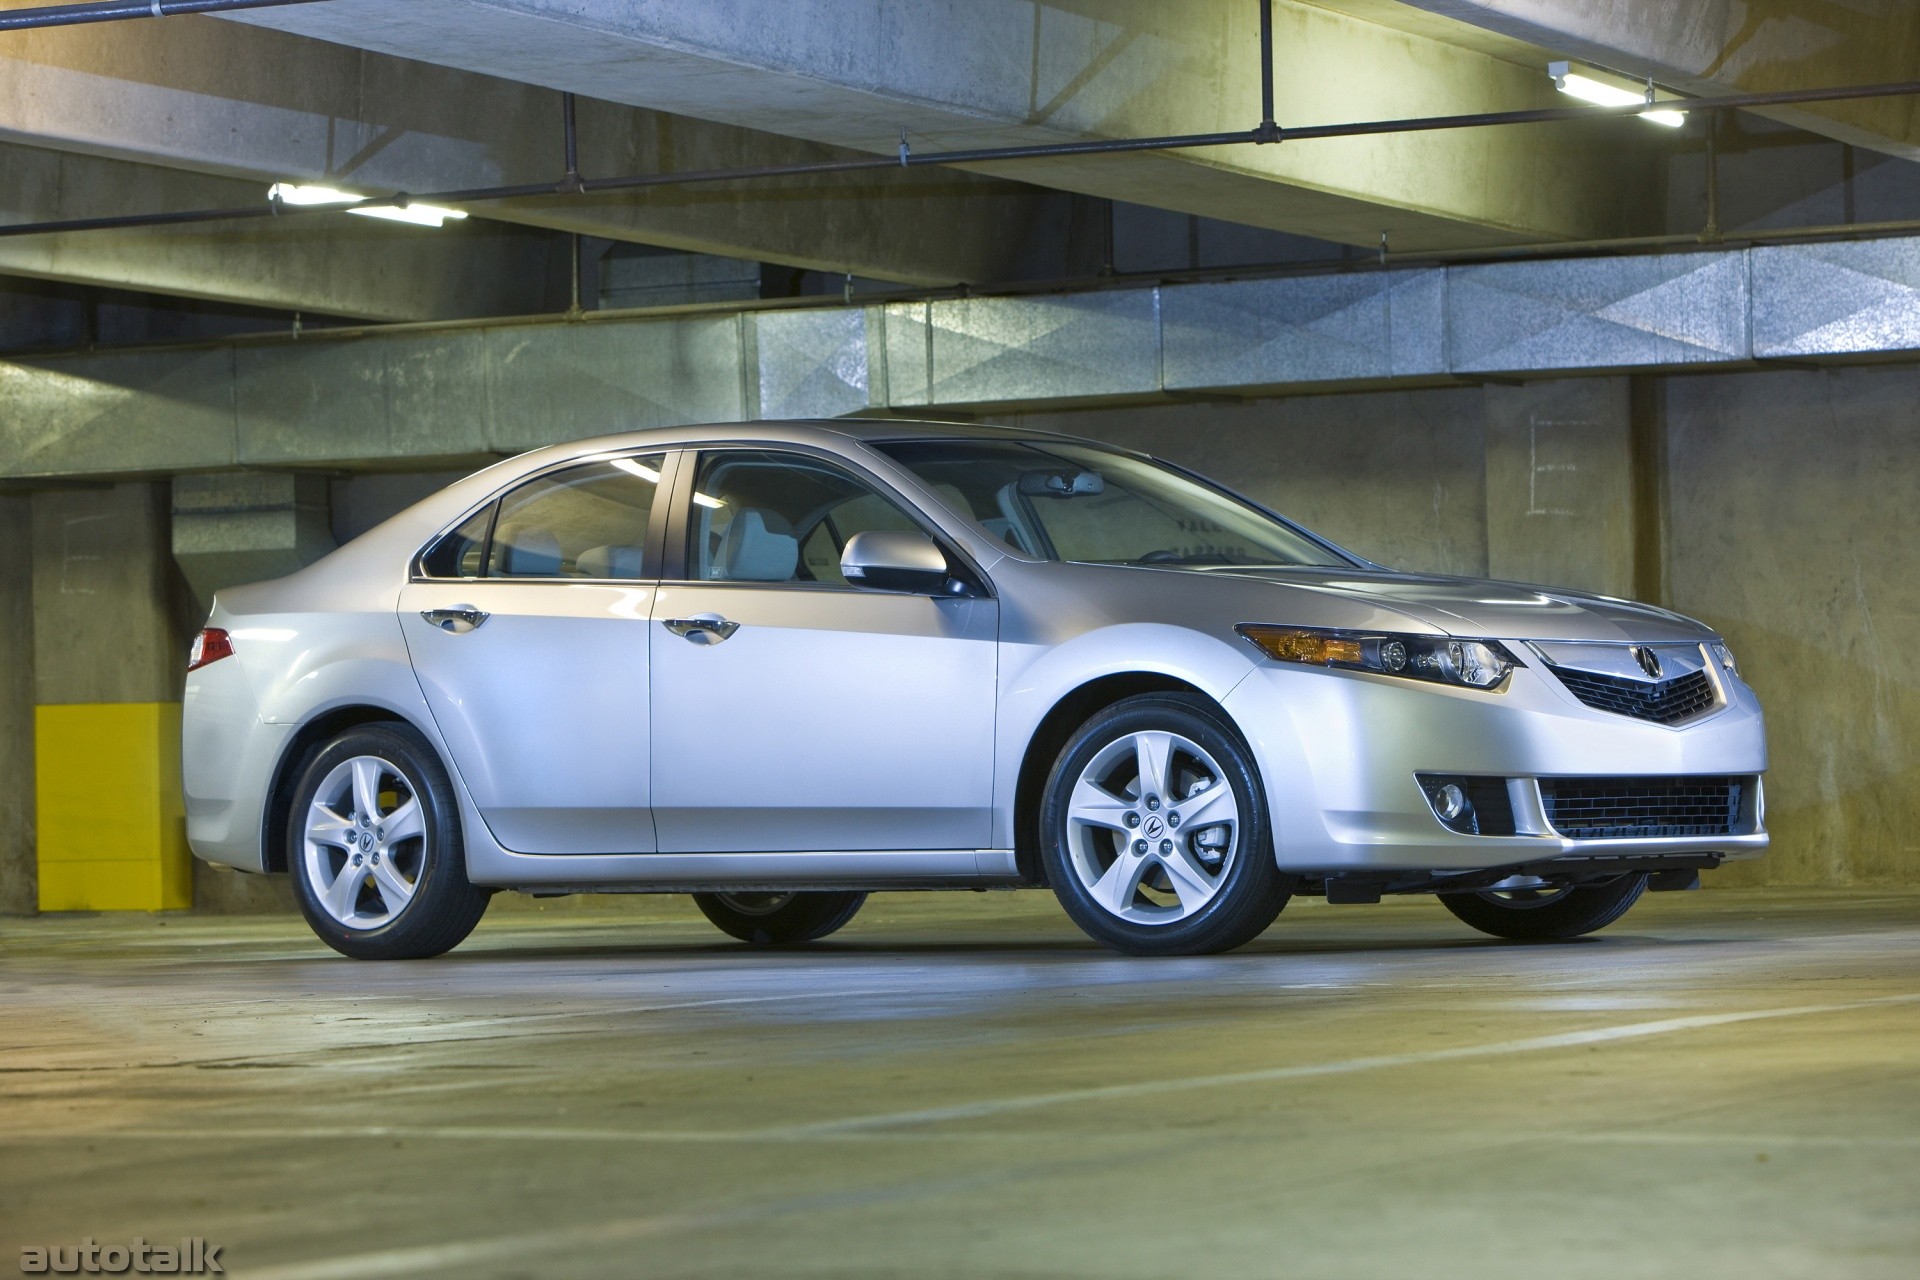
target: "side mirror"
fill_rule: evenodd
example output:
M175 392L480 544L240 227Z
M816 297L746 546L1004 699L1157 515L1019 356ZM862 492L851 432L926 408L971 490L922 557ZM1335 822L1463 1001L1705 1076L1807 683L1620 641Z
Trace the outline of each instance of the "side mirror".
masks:
M845 546L839 563L842 575L850 584L882 590L936 594L945 592L951 573L945 554L933 540L922 533L901 531L866 531L854 535Z

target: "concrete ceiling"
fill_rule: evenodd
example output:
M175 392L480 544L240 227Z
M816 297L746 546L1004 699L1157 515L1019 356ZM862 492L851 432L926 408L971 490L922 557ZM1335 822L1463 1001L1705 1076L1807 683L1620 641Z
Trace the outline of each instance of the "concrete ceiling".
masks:
M187 17L60 28L0 36L0 141L242 181L221 199L257 204L275 180L326 181L374 194L557 180L563 168L560 95L552 90L204 18ZM718 184L611 198L531 200L487 207L485 216L540 228L922 284L1005 279L1023 274L1022 254L1058 248L1068 229L1070 198L1024 185L963 173L916 171L783 182L776 187ZM799 163L846 154L815 143L591 99L579 104L583 169L599 174ZM159 204L145 191L105 184L65 192L66 217L203 206L183 183ZM76 244L66 258L73 273L86 271Z
M334 0L234 14L227 19L692 117L872 153L891 153L903 128L923 150L1250 128L1258 118L1258 12L1252 0L980 0L960 6L945 0L704 0L699 5L657 0ZM1043 185L1368 246L1387 230L1401 247L1450 247L1627 234L1647 230L1646 181L1657 141L1622 121L1591 127L1508 128L1117 157L1050 159L981 168ZM1284 125L1521 108L1555 101L1543 70L1485 50L1489 38L1450 41L1325 5L1276 0L1278 115Z

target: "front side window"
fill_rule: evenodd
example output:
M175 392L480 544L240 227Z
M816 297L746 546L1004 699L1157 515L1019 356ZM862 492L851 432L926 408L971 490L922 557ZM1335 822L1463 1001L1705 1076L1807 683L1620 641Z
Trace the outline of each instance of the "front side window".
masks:
M1355 562L1243 501L1151 460L1104 449L1067 443L959 439L885 442L873 446L913 472L961 514L969 517L1018 553L1039 559L1111 564L1210 567L1352 566Z
M647 533L659 486L664 454L598 460L526 480L443 537L421 559L426 576L438 578L512 578L634 580L657 576L646 560Z
M916 531L921 527L892 500L844 470L802 455L756 450L730 450L701 455L689 523L689 575L698 580L808 584L845 586L838 564L846 542L856 533L874 530Z

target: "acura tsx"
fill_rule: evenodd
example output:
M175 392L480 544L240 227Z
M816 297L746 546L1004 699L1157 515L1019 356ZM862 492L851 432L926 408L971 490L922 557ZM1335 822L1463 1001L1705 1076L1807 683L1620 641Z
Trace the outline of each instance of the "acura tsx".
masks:
M1692 887L1700 871L1763 851L1763 713L1721 635L1661 608L1571 591L1397 572L1365 560L1202 477L1138 453L1033 431L865 419L652 430L537 450L461 480L287 578L220 592L190 659L184 710L184 779L190 843L199 857L255 872L286 872L319 938L350 957L403 958L443 953L469 935L493 892L688 892L719 929L755 943L804 943L840 928L873 890L1047 887L1086 934L1125 953L1190 954L1235 948L1267 929L1293 893L1351 902L1430 892L1468 925L1505 938L1571 938L1610 924L1647 889Z

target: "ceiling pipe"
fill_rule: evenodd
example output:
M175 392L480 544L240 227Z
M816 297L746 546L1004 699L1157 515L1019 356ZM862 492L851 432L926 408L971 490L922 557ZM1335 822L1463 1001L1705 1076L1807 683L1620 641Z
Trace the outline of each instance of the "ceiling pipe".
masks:
M111 2L72 4L0 12L0 32L70 25L250 9L319 2L315 0L111 0Z

